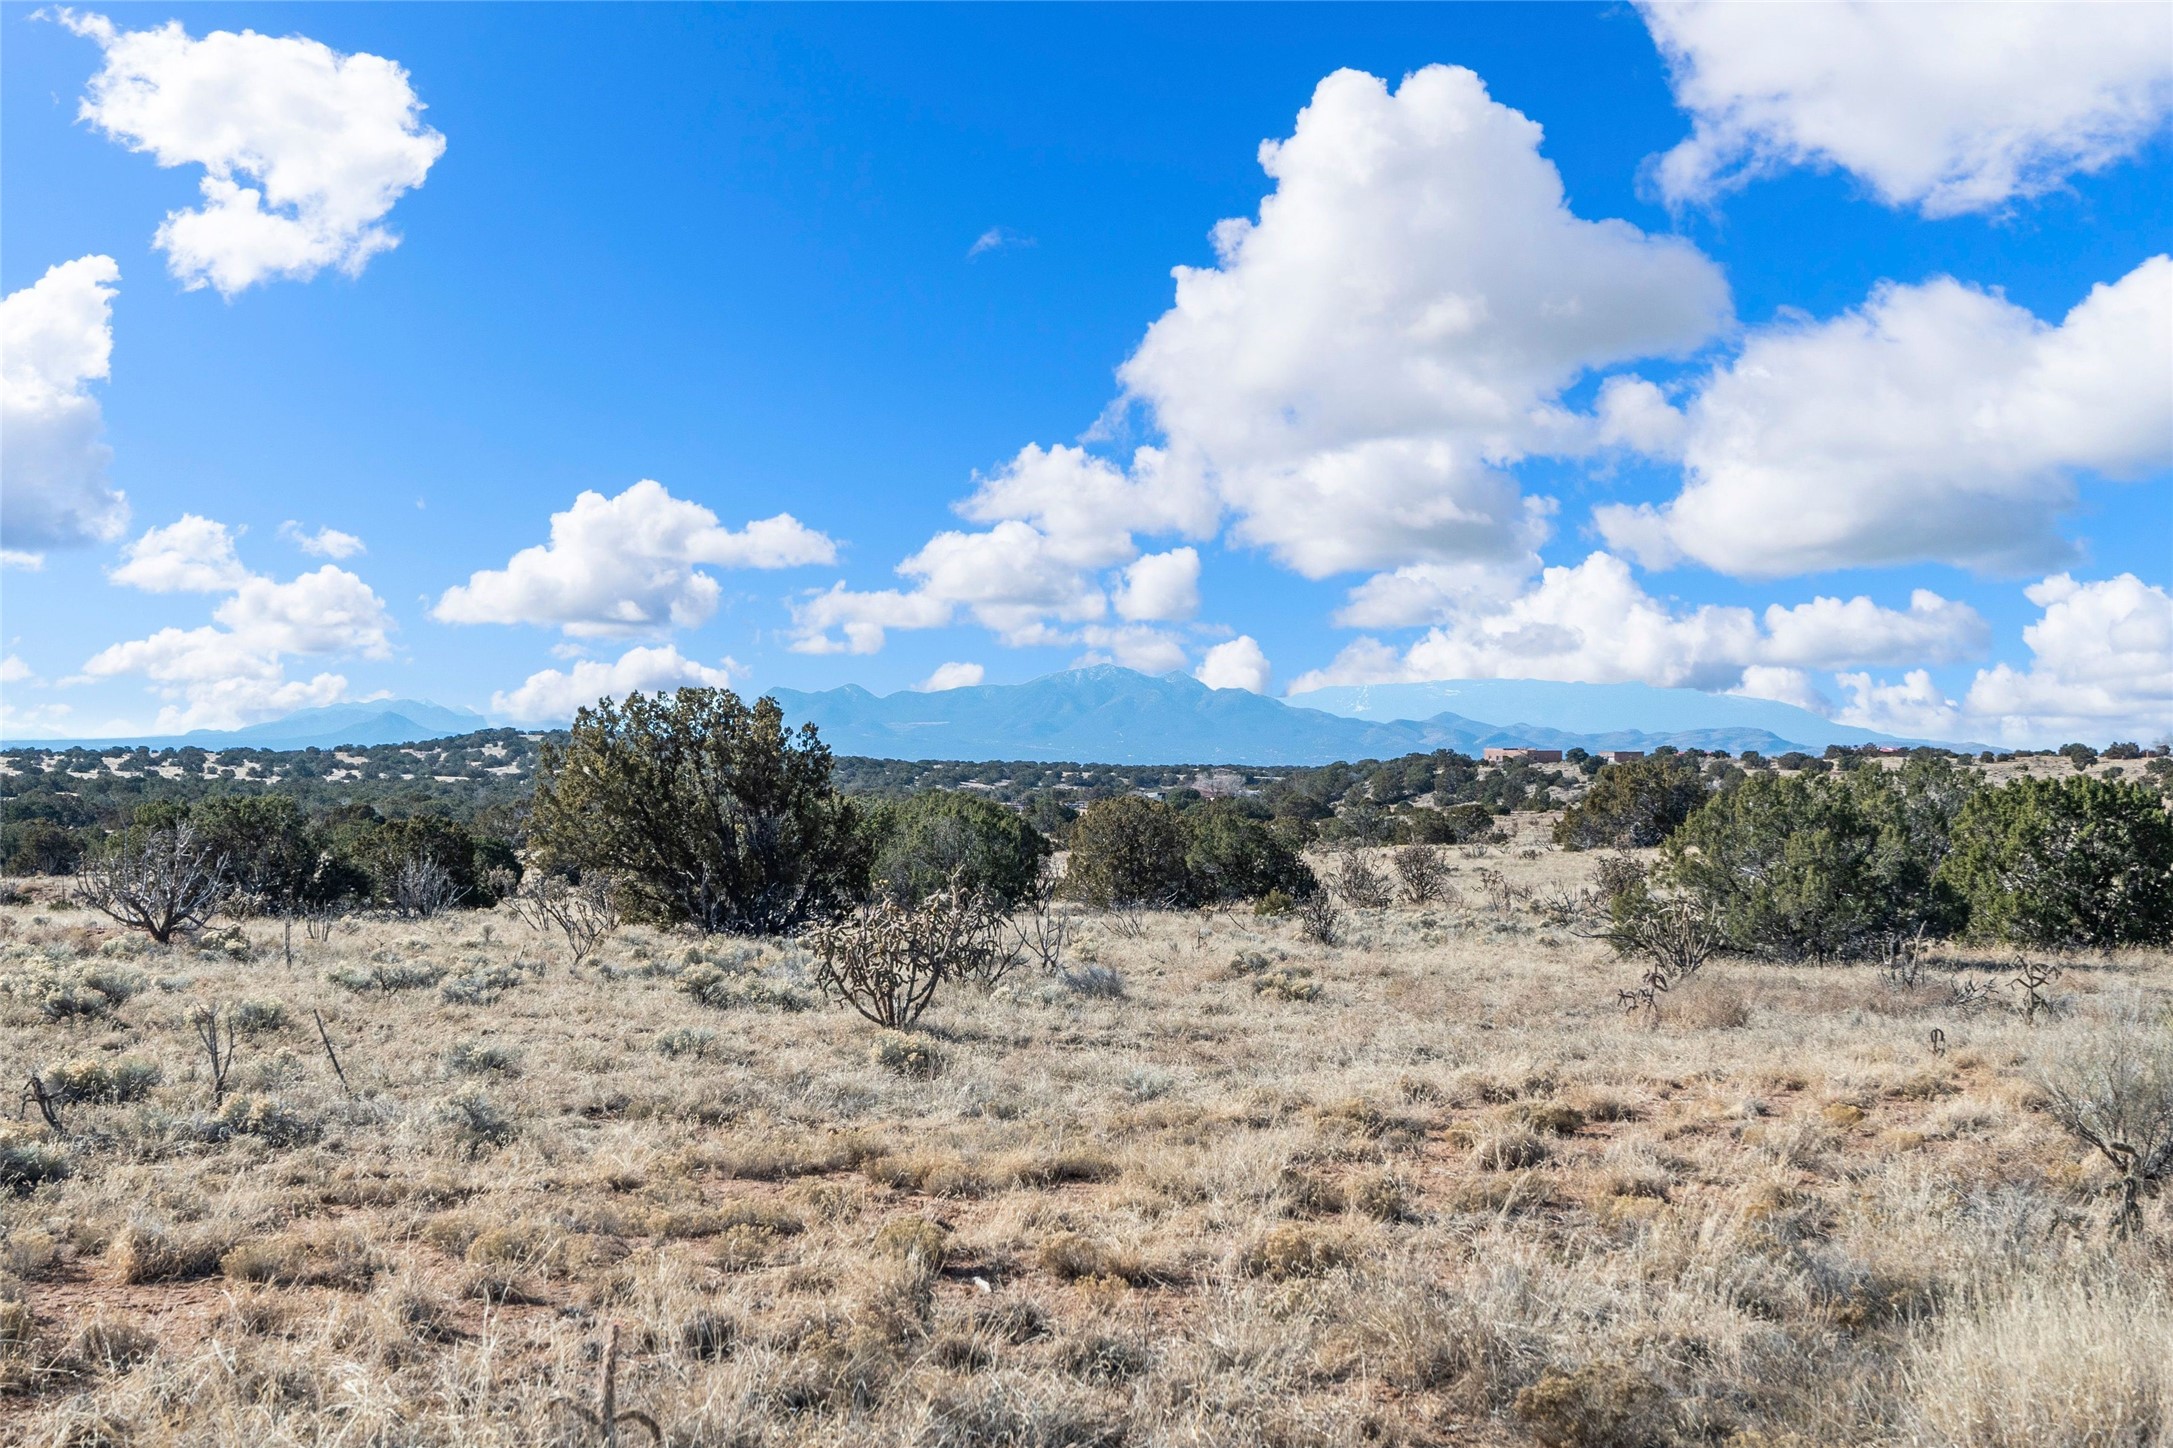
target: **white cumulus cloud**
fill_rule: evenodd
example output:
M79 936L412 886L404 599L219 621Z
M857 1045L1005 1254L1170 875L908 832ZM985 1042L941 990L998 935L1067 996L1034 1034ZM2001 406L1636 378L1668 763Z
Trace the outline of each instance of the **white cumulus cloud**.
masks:
M938 533L896 567L912 589L859 591L841 585L795 602L795 651L871 653L881 648L887 628L940 628L964 614L1011 647L1071 643L1161 662L1171 657L1162 642L1143 654L1142 634L1090 630L1113 611L1130 622L1183 618L1197 608L1198 554L1189 547L1143 556L1135 533L1206 537L1216 528L1217 506L1203 486L1168 476L1159 450L1141 447L1123 467L1076 447L1028 445L994 473L976 478L976 489L955 508L964 519L989 526L977 531L953 529Z
M1978 671L1961 697L1949 697L1924 669L1910 670L1896 683L1866 671L1842 674L1837 680L1851 696L1836 716L1846 721L1893 732L2036 747L2076 740L2102 745L2118 737L2148 743L2173 737L2173 595L2128 573L2088 583L2062 572L2032 584L2024 593L2042 612L2021 634L2032 658L2026 668L2004 663Z
M119 278L118 264L108 256L92 255L50 267L37 282L0 299L0 538L8 543L9 566L30 566L36 549L112 540L125 528L130 511L124 497L107 480L111 449L104 440L101 407L87 385L111 376L111 304Z
M1826 710L1842 723L1904 736L1959 741L1974 739L1974 724L1934 681L1927 669L1909 670L1899 682L1882 681L1866 670L1838 674L1835 681L1849 693L1848 702L1837 710Z
M1195 548L1185 547L1161 553L1144 555L1127 565L1112 600L1118 616L1129 621L1180 621L1192 617L1199 609L1200 558Z
M168 626L144 638L113 644L89 658L69 684L141 675L164 700L155 726L162 731L230 727L297 709L336 702L347 695L348 681L338 673L323 670L304 680L287 677L287 661L294 658L389 658L394 624L385 602L357 575L330 564L283 582L245 570L234 551L231 530L213 520L187 514L175 524L149 532L129 548L127 561L113 572L113 581L157 592L191 591L227 593L212 611L212 623L191 628Z
M671 495L660 483L643 479L611 499L593 491L583 491L568 510L550 517L550 542L518 551L503 570L482 570L443 593L432 612L441 622L552 625L575 637L624 636L698 626L716 610L722 587L700 567L776 569L836 560L834 541L785 514L751 522L737 532L722 526L710 508Z
M985 678L985 666L972 662L947 662L938 666L928 677L915 687L920 692L941 692L963 687L979 686Z
M513 690L493 693L491 712L522 724L563 723L581 708L595 705L601 698L620 698L631 692L657 692L685 686L729 687L740 671L738 663L727 657L714 667L683 656L674 645L631 648L614 661L579 660L566 669L547 669L533 674Z
M1922 588L1912 591L1908 610L1887 609L1860 595L1846 600L1825 595L1795 606L1770 605L1764 610L1765 640L1760 655L1772 665L1829 670L1850 665L1916 663L1938 665L1982 655L1990 643L1990 628L1973 607Z
M422 107L405 70L391 60L368 54L343 55L308 37L217 31L195 40L175 21L147 30L125 31L103 16L60 10L62 24L99 44L105 57L81 104L81 118L164 167L203 166L201 208L170 212L154 237L176 277L192 289L210 284L229 297L268 278L309 278L328 265L357 275L372 257L399 242L382 222L401 195L420 186L445 147L444 136L420 121Z
M112 582L150 592L228 592L239 588L249 575L236 553L233 536L225 524L194 514L184 514L176 523L149 530L124 548L125 561L107 573Z
M1834 712L1832 702L1805 669L1771 665L1752 665L1746 667L1737 686L1724 692L1748 697L1774 700L1822 715L1830 715Z
M1188 663L1184 644L1164 630L1145 624L1114 625L1088 625L1071 634L1053 635L1042 641L1050 643L1072 642L1085 645L1087 650L1073 661L1073 667L1112 663L1155 676L1180 670Z
M2173 736L2173 599L2164 587L2143 582L2132 573L2086 584L2065 573L2046 578L2025 592L2044 612L2022 632L2033 659L2026 670L2002 664L1977 675L1964 700L1965 713L1997 737L2018 742L2075 738L2105 740L2115 736L2151 741Z
M1724 573L1765 576L1928 560L2009 573L2066 562L2074 549L2058 532L2058 519L2075 501L2078 474L2131 477L2173 462L2173 260L2158 255L2115 283L2098 286L2054 326L2000 296L1943 278L1914 286L1882 285L1862 307L1824 322L1788 318L1750 334L1739 356L1707 378L1686 411L1685 487L1662 508L1610 505L1594 518L1609 543L1654 567L1687 558Z
M895 590L854 591L839 582L829 589L812 593L791 604L796 633L789 647L799 653L868 655L882 650L889 629L925 629L945 626L954 619L951 605L918 592Z
M1267 693L1272 673L1269 661L1259 643L1249 635L1242 635L1209 648L1195 672L1195 677L1212 689L1240 689L1255 693Z
M1535 122L1494 100L1470 70L1431 65L1391 89L1376 77L1345 69L1323 79L1288 139L1262 144L1259 159L1276 184L1255 220L1227 219L1215 229L1216 267L1176 269L1176 300L1119 372L1128 397L1146 404L1167 439L1166 477L1206 477L1237 516L1235 534L1310 578L1356 569L1529 556L1546 531L1543 513L1503 470L1527 453L1588 447L1590 426L1559 407L1560 393L1587 372L1637 357L1682 353L1712 336L1731 316L1721 270L1684 240L1647 235L1622 220L1591 221L1573 214Z
M1624 682L1745 692L1799 701L1810 687L1801 670L1965 658L1983 649L1987 627L1974 609L1923 589L1913 593L1908 610L1887 609L1862 596L1846 600L1822 597L1790 608L1772 604L1760 615L1747 608L1714 605L1680 608L1645 591L1622 558L1596 551L1574 567L1548 567L1532 588L1502 599L1474 595L1402 651L1371 637L1355 640L1325 669L1306 674L1291 686L1297 692L1330 684L1469 678L1523 678L1603 683Z
M1674 202L1705 200L1760 174L1788 166L1841 167L1858 176L1886 205L1918 207L1927 217L1996 210L2117 162L2151 141L2173 109L2173 11L2157 4L1910 4L1869 0L1781 5L1740 4L1730 0L1646 0L1639 7L1669 64L1676 100L1694 118L1692 135L1657 161L1660 192Z

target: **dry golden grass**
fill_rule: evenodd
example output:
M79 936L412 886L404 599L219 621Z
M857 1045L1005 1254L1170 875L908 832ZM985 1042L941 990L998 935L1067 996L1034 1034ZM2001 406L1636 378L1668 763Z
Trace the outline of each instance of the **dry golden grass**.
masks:
M1616 1007L1635 970L1527 905L1490 913L1477 869L1544 891L1585 883L1588 857L1501 850L1455 863L1461 903L1351 915L1336 949L1245 913L1088 924L1080 957L1123 976L1121 999L1034 977L941 998L914 1053L811 997L792 949L628 929L573 975L551 943L499 915L365 924L283 962L273 923L213 948L153 951L70 910L0 910L0 1080L66 1065L65 1138L16 1124L0 1148L45 1184L0 1200L0 1440L38 1444L595 1444L567 1401L589 1403L606 1327L621 1326L619 1396L683 1445L1833 1444L2144 1445L2173 1435L2173 1223L2156 1200L2139 1241L2111 1237L2103 1172L2053 1127L2029 1081L2033 1062L2117 1009L2173 1005L2173 960L2153 954L2069 963L2059 1025L1949 1005L1953 960L1904 990L1869 969L1716 964L1666 997L1653 1029ZM190 1011L252 1001L225 1099L215 1106ZM1279 968L1319 982L1316 996L1255 989ZM316 1039L321 1010L354 1094L343 1092ZM709 1000L679 988L696 963Z

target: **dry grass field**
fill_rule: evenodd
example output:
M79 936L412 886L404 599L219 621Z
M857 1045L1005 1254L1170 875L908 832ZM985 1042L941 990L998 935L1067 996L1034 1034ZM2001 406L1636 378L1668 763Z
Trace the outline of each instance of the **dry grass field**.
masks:
M167 952L79 910L18 903L0 910L0 1073L11 1095L35 1070L69 1086L56 1137L32 1106L2 1130L19 1193L0 1198L0 1440L30 1444L590 1445L606 1333L618 1327L617 1408L648 1415L670 1445L1544 1445L1791 1444L2140 1445L2173 1438L2173 1220L2155 1200L2138 1239L2112 1236L2106 1172L2044 1114L2032 1071L2122 1010L2173 1020L2173 958L2070 959L2036 1024L2015 1010L2008 958L1938 958L1913 987L1869 969L1716 962L1665 998L1656 1025L1617 1005L1637 970L1524 902L1489 904L1478 870L1542 891L1586 883L1589 857L1514 850L1459 856L1452 902L1351 914L1340 946L1306 944L1293 921L1239 913L1085 918L1070 981L1019 971L990 993L954 987L906 1039L819 1003L794 948L626 928L581 969L506 912L362 923L319 944L266 921ZM234 1025L232 1067L219 1101L191 1015L214 1006ZM1990 979L1990 1000L1957 1005L1957 981ZM320 1011L350 1092L319 1043Z

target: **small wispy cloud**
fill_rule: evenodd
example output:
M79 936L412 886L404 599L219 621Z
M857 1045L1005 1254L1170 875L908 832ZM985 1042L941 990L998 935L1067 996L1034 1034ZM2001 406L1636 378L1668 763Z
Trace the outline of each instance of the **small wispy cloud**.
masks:
M324 526L311 533L294 520L287 520L279 527L280 536L310 555L344 559L366 551L363 541L357 536Z
M972 260L987 252L1006 248L1031 247L1036 244L1035 238L1023 235L1007 227L997 226L990 228L977 237L967 253L967 259Z

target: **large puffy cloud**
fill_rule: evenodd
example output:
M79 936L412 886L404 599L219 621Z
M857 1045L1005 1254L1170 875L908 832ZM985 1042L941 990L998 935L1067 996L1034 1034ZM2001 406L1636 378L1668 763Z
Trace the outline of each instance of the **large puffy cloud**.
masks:
M1335 613L1334 622L1349 628L1398 628L1432 622L1510 599L1526 588L1533 570L1527 559L1512 559L1453 564L1418 564L1372 575L1350 591L1344 606Z
M1187 547L1141 556L1124 569L1122 582L1111 597L1117 614L1128 621L1183 620L1192 617L1199 608L1200 559L1196 549Z
M2033 659L2026 671L2004 664L1977 674L1963 706L1969 718L1991 725L1999 737L2017 740L2052 737L2108 738L2114 735L2155 740L2173 735L2173 595L2130 574L2087 584L2061 573L2032 586L2026 594L2044 613L2022 633Z
M2043 579L2024 592L2043 612L2022 634L2032 658L2025 669L2004 663L1977 672L1963 696L1950 698L1925 669L1910 670L1897 683L1862 670L1837 677L1851 697L1836 715L1844 721L1893 732L2039 746L2079 739L2102 744L2118 737L2149 742L2173 738L2173 595L2130 574L2084 583L2065 573Z
M95 254L51 267L37 282L0 300L0 538L9 544L10 562L35 567L33 549L111 540L125 528L129 511L125 499L106 479L112 451L103 438L102 409L86 385L111 375L111 304L120 275L115 260Z
M492 694L491 711L519 723L561 723L605 697L618 698L635 691L654 692L686 686L729 687L740 671L738 663L728 658L713 667L683 656L674 645L631 648L614 661L579 660L566 669L548 669L535 673L514 689Z
M1205 537L1215 529L1218 511L1215 501L1195 476L1171 473L1161 450L1140 447L1123 469L1078 447L1028 445L994 474L977 478L975 491L956 510L970 521L993 524L1011 521L1026 523L1049 540L1051 556L1081 568L1108 567L1136 556L1135 533Z
M1972 723L1932 678L1928 670L1909 670L1899 682L1882 681L1867 670L1836 675L1836 682L1849 692L1848 702L1840 708L1822 709L1843 723L1904 736L1960 741L1975 740Z
M945 531L899 565L899 573L917 580L922 597L968 608L978 621L1011 642L1038 639L1050 617L1070 624L1100 618L1106 613L1109 600L1091 576L1063 557L1063 542L1040 532L1025 522L1005 521L984 532Z
M1355 640L1329 667L1295 681L1294 692L1330 684L1493 677L1650 684L1773 694L1780 687L1801 692L1800 670L1959 659L1982 649L1985 623L1971 608L1919 589L1905 611L1886 609L1865 598L1818 598L1795 607L1769 606L1761 616L1748 608L1707 605L1681 610L1645 592L1622 559L1600 551L1573 567L1546 568L1536 586L1508 598L1462 605L1401 652L1372 637Z
M1973 607L1922 588L1913 591L1907 611L1887 609L1860 595L1846 600L1825 596L1789 608L1775 603L1764 610L1765 641L1760 656L1772 665L1829 670L1853 664L1912 662L1942 665L1982 654L1990 642L1990 629Z
M813 593L791 604L797 634L789 646L796 652L820 654L847 653L864 656L881 651L890 629L923 629L947 626L954 618L952 605L919 592L895 590L857 591L839 583L826 590Z
M1724 572L1754 576L1932 560L2009 573L2065 562L2074 552L2057 530L2059 515L2074 503L2077 473L2130 476L2173 463L2173 260L2159 255L2110 285L2099 285L2055 327L1997 295L1942 278L1917 286L1884 285L1860 308L1824 322L1785 319L1750 336L1738 357L1709 377L1687 409L1682 453L1688 482L1664 508L1602 507L1595 519L1611 544L1657 566L1685 557Z
M320 672L305 681L286 678L286 658L346 655L380 659L389 656L392 619L383 601L358 576L330 564L283 583L258 575L243 576L213 612L214 624L188 629L170 626L145 638L114 644L85 661L78 679L93 680L143 675L171 702L159 711L158 728L165 730L231 726L294 709L333 703L346 695L348 680L336 673ZM155 582L166 583L176 574L165 570L151 575Z
M833 540L784 514L752 522L736 532L722 526L711 509L673 496L661 484L643 479L613 498L585 490L568 510L551 516L549 543L520 550L502 570L482 570L443 593L432 613L442 622L552 625L575 637L624 636L699 625L717 609L722 587L699 566L772 569L835 561Z
M1166 475L1207 477L1237 515L1236 534L1311 578L1349 570L1530 555L1545 523L1501 468L1528 452L1584 445L1586 428L1559 408L1560 392L1587 371L1641 356L1678 353L1702 343L1729 319L1729 292L1718 268L1686 242L1572 214L1536 123L1493 100L1471 71L1433 65L1410 76L1393 92L1378 78L1346 69L1323 79L1288 140L1262 144L1260 162L1277 184L1255 220L1229 219L1215 229L1218 266L1176 269L1176 300L1120 371L1128 397L1147 404L1167 439Z
M357 575L329 563L282 584L258 575L244 580L233 596L214 609L215 621L258 646L277 653L312 654L357 654L372 658L389 657L392 621L384 603Z
M1663 194L1675 201L1707 199L1762 172L1789 165L1839 166L1857 175L1889 206L1918 206L1929 217L1992 209L2057 187L2074 174L2098 171L2150 142L2173 105L2173 17L2163 5L2004 4L1971 6L1881 3L1877 0L1772 6L1717 0L1645 0L1640 9L1669 63L1677 100L1694 118L1693 134L1658 161L1656 176Z
M1209 648L1195 672L1195 677L1212 689L1240 689L1255 693L1265 693L1269 687L1272 672L1269 660L1258 642L1250 636L1242 635Z
M113 582L150 592L226 592L239 588L249 576L237 554L232 533L224 524L196 514L185 514L175 523L149 530L124 549L125 561L107 574Z
M381 223L401 194L419 186L445 147L444 137L420 121L421 105L404 70L391 60L367 54L343 55L312 39L219 31L193 40L176 20L150 30L124 31L102 16L60 11L63 24L100 45L105 58L81 105L81 117L131 149L150 154L162 166L201 165L203 207L169 213L154 238L178 278L191 288L210 285L230 296L256 283L278 277L309 278L328 265L353 275L399 239Z

